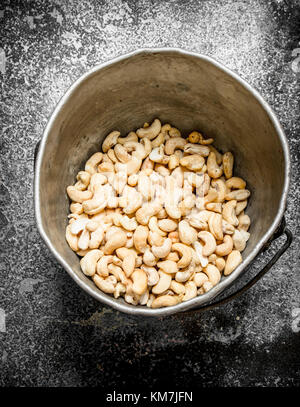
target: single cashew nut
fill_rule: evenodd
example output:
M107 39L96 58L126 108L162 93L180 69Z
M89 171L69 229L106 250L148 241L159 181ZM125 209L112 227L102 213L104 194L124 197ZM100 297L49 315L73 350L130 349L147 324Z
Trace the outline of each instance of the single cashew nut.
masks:
M179 282L180 283L187 282L185 281L189 280L193 273L193 271L189 266L187 269L179 271L175 274L175 281Z
M165 232L172 232L176 230L178 225L177 226L177 222L172 219L166 219L166 218L158 221L158 225L159 229Z
M152 293L155 294L161 294L168 289L169 289L172 279L172 276L169 274L165 273L162 271L158 271L159 277L160 277L158 283L152 287Z
M250 236L250 234L244 230L242 229L240 230L236 229L232 237L233 243L235 249L241 252L245 249L246 245L247 242Z
M207 159L207 169L208 175L212 178L217 178L221 177L223 173L223 169L222 168L218 166L217 160L215 152L213 152L211 151Z
M234 189L245 189L246 185L246 183L242 178L238 177L230 177L230 178L226 180L226 185L229 190Z
M224 219L225 220L229 223L234 226L238 226L239 222L238 218L237 218L235 213L235 209L237 202L236 200L230 200L223 205L222 215Z
M208 277L205 273L201 272L196 272L193 278L193 280L197 287L201 287L206 281L209 281Z
M112 263L113 261L113 256L111 255L103 255L97 263L96 267L96 271L99 276L106 277L109 275L108 264Z
M123 145L128 142L138 142L138 138L136 134L136 133L131 131L131 133L130 131L126 137L119 137L117 141L117 143Z
M165 144L164 149L165 154L169 155L173 155L176 149L180 149L183 150L185 145L187 144L187 140L183 138L179 137L176 137L168 139Z
M210 151L209 147L202 145L198 145L189 143L184 146L184 151L185 153L201 155L201 156L206 157L209 155Z
M139 128L136 132L136 133L139 138L143 138L146 137L150 139L151 140L155 138L160 132L161 128L161 123L159 119L155 119L151 125L151 126L144 128Z
M155 267L153 267L147 266L143 264L141 267L143 271L144 270L147 275L148 279L148 286L153 286L157 284L159 280L160 276L159 276L158 272Z
M127 277L130 277L133 272L136 265L137 253L133 250L131 250L125 247L122 247L115 250L118 257L122 260L122 267Z
M107 280L100 276L96 274L92 276L92 278L96 286L102 291L108 294L113 294L115 290L115 286L111 280Z
M225 199L231 201L229 200L243 201L247 199L250 195L250 191L246 189L237 189L239 190L234 190L230 192L225 195Z
M203 247L201 243L197 241L196 240L193 244L193 247L195 251L200 263L202 267L206 267L208 263L208 257L203 255Z
M213 179L211 182L211 186L216 189L216 190L218 194L216 201L216 202L223 203L228 190L227 185L222 177L219 179Z
M126 245L127 239L126 233L124 231L120 230L112 235L109 240L105 243L104 250L104 254L111 254L117 249Z
M219 256L225 256L232 252L233 246L233 241L230 235L225 235L223 241L223 243L218 245L215 250L215 253Z
M134 293L138 295L142 295L147 289L148 281L147 274L141 269L135 269L131 276L133 282L132 289Z
M116 284L114 294L114 298L119 298L121 295L126 293L126 289L125 285L119 282L119 283Z
M233 170L234 158L234 157L232 153L230 152L226 152L223 156L222 158L224 174L227 180L228 179L232 177Z
M217 213L212 212L208 220L208 224L210 232L212 233L216 240L223 240L223 234L222 219L222 215Z
M250 219L248 215L244 214L243 214L239 216L238 217L239 222L238 229L241 230L248 231L248 230L250 226Z
M101 250L95 249L90 251L80 260L80 265L82 270L85 275L89 276L93 276L96 272L96 268L98 260L103 256L103 252Z
M133 237L133 242L135 247L137 251L143 253L146 251L147 247L147 241L149 230L147 226L139 225L134 232Z
M197 287L194 281L188 281L185 285L185 294L183 298L182 297L182 301L187 301L197 296Z
M120 162L125 163L129 162L131 159L131 157L124 145L118 144L116 144L113 151L114 151L115 156Z
M188 266L191 262L192 258L192 252L190 247L182 243L173 243L172 246L172 250L175 251L179 252L179 253L181 256L180 260L178 261L177 266L179 268L184 268ZM195 241L194 244L196 243Z
M202 168L205 163L205 159L199 154L194 154L186 156L185 156L180 159L180 165L181 165L192 171L198 171L202 169Z
M157 265L160 269L166 273L171 274L175 274L178 270L177 264L175 261L169 260L165 260L157 263Z
M118 139L120 135L120 132L118 131L112 131L104 140L102 146L102 150L105 154L106 153L113 147L118 143Z
M103 158L103 154L101 152L97 152L91 156L87 161L85 165L85 171L91 174L92 175L96 173L97 171L97 166L99 165Z
M170 252L171 251L172 243L171 239L167 238L165 238L163 244L160 246L153 245L151 249L152 252L155 257L159 258L163 258L167 256Z
M239 216L247 206L248 201L246 200L242 200L244 201L238 201L235 209L236 215L237 216Z
M179 297L180 296L170 295L163 295L156 298L152 301L151 307L154 308L168 307L173 306L177 304L181 301Z
M150 218L158 213L162 208L161 204L158 202L150 202L142 205L142 207L137 210L135 216L136 216L136 220L142 225L147 225L149 222Z
M154 255L149 248L146 248L146 249L143 255L143 260L144 264L148 266L152 266L156 265L157 261L157 259Z
M179 222L178 227L179 239L180 239L182 243L189 245L190 245L197 240L197 233L195 229L191 226L189 224L186 220L183 220Z
M128 231L132 231L136 229L138 225L135 218L134 217L130 218L126 215L120 217L120 223L122 227Z
M75 186L68 186L67 189L67 193L70 199L74 202L82 204L83 202L92 198L93 194L91 191L87 190L81 191L75 188Z
M84 171L80 171L77 175L76 177L77 181L75 185L75 188L82 191L85 190L88 186L89 185L91 176L89 172Z
M66 228L66 234L65 236L68 243L70 247L73 251L78 251L78 238L76 234L72 234L70 229L71 227L71 225L68 225Z
M153 216L149 219L149 221L148 226L151 231L156 233L163 237L167 235L166 231L160 229L160 226L159 228L157 217Z
M242 258L241 253L237 250L233 250L228 256L226 262L224 270L224 275L226 276L232 273L238 266L242 261Z
M151 141L151 145L152 149L153 149L160 146L160 145L164 143L165 139L165 137L164 133L160 132L157 137L153 140Z
M204 256L210 256L215 251L216 247L216 242L215 238L210 232L206 231L200 231L198 234L199 239L201 239L205 244L203 247L202 252Z
M208 276L209 280L212 284L214 287L219 282L221 278L221 274L217 267L211 264L208 264L204 269L205 274Z

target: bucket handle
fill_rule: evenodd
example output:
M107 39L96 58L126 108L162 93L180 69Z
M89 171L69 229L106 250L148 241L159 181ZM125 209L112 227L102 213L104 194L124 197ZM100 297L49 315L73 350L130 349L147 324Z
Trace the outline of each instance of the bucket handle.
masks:
M268 272L288 248L291 244L293 239L293 235L289 229L286 226L285 218L283 216L281 223L271 239L262 250L263 251L267 250L271 243L278 238L284 234L286 235L286 240L283 245L269 261L258 274L247 283L243 287L236 291L232 294L218 301L213 302L207 305L203 305L199 307L194 308L190 310L181 312L179 312L183 314L192 313L196 311L202 312L225 304L238 297L251 287Z

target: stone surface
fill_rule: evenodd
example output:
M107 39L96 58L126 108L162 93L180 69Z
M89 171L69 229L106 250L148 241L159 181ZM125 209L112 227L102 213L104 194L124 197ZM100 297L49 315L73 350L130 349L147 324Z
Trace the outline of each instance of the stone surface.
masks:
M13 2L2 0L0 6L1 159L0 188L0 386L79 386L134 385L136 380L151 387L163 382L180 383L184 387L244 386L287 387L300 385L300 361L299 186L299 101L300 57L299 4L298 0L246 1L142 1L94 0ZM267 275L240 298L215 310L156 319L142 319L119 313L102 305L82 291L52 257L39 235L35 223L33 204L33 153L51 112L72 82L93 65L141 47L178 47L212 56L239 74L259 91L276 112L289 140L292 162L292 173L286 220L295 237L292 245ZM269 255L260 256L247 273L254 276ZM284 242L282 237L270 250L271 255Z

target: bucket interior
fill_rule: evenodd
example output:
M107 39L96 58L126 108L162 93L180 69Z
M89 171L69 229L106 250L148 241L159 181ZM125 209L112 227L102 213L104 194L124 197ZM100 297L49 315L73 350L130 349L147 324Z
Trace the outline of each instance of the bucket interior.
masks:
M235 156L234 175L244 178L251 193L246 212L251 218L250 238L242 255L245 260L269 229L277 214L281 201L285 178L285 165L283 148L279 137L273 124L265 110L252 93L233 77L207 60L190 55L173 52L150 52L140 53L118 61L88 75L72 92L57 114L49 131L40 165L39 192L40 210L43 228L53 246L83 282L99 292L92 281L81 272L78 257L69 247L65 239L65 231L70 202L66 193L66 186L74 184L77 172L82 170L87 159L96 151L100 151L102 142L106 135L113 130L119 130L122 136L126 136L128 132L143 126L144 122L150 122L155 118L179 128L185 137L191 130L198 130L206 136L215 138L214 146L222 152L231 151Z

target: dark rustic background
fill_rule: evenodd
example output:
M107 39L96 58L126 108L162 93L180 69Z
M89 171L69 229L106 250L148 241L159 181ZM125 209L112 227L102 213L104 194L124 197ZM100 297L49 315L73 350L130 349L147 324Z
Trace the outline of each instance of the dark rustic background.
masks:
M1 98L0 242L0 386L110 386L146 384L151 388L163 382L204 387L243 387L248 386L287 387L300 385L300 352L299 187L299 156L300 6L298 0L204 1L119 1L7 1L0 2L0 68ZM156 319L137 318L122 314L102 305L82 291L53 258L38 234L33 211L33 159L34 149L57 102L74 80L96 64L141 47L178 47L212 56L239 74L259 91L276 112L289 140L292 163L292 177L286 215L286 220L295 237L292 246L264 278L240 298L222 307L200 314L180 315ZM240 285L257 272L270 255L265 254L260 256L238 283ZM273 254L283 242L282 237L268 253Z

